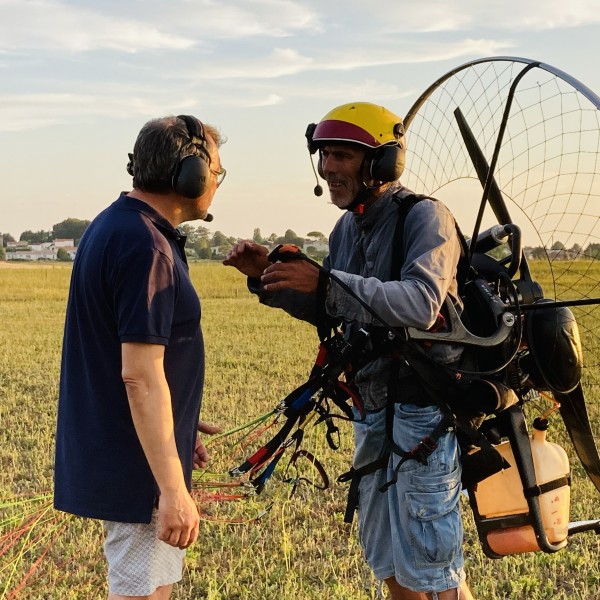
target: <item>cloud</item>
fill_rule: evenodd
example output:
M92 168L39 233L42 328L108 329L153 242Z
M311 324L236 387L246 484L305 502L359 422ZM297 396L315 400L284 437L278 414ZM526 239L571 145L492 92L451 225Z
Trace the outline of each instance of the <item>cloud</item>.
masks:
M13 51L27 49L65 50L71 52L84 52L106 49L129 52L158 49L185 50L197 45L204 46L212 40L251 37L284 37L299 31L319 31L320 27L316 12L293 0L249 0L225 3L208 0L174 0L168 3L168 11L164 3L145 1L141 12L140 3L112 2L107 0L94 9L77 6L56 0L0 0L0 49Z
M391 65L410 64L451 60L469 56L485 56L497 54L511 47L512 43L508 41L488 39L467 39L449 42L418 41L405 38L403 42L390 50L390 44L386 43L363 47L357 47L355 52L350 53L343 51L324 57L315 68L325 70L350 70Z
M240 107L249 108L271 106L281 103L283 99L279 94L272 93L260 98L254 99L250 99L246 96L242 98L234 99L228 104L231 106L236 106Z
M242 0L226 2L212 0L183 0L181 10L185 16L185 27L194 26L197 34L202 38L216 38L221 39L265 36L270 37L286 37L298 32L319 32L323 30L317 12L303 3L287 0Z
M270 79L299 73L318 67L311 57L305 56L295 49L289 48L275 48L268 55L248 58L241 56L234 60L228 60L222 61L217 58L196 73L197 78L204 80L233 79L239 78L262 79ZM180 76L181 70L177 73L173 73L174 76Z
M166 83L148 71L141 82L95 80L87 83L74 81L63 83L58 90L42 84L39 92L24 93L20 92L0 94L0 132L36 129L76 120L109 118L145 117L224 106L254 108L283 104L303 98L324 98L344 100L348 98L369 97L381 102L402 99L415 91L384 77L371 75L376 67L407 65L493 54L508 47L510 43L492 40L465 40L455 43L418 43L407 40L395 49L389 49L384 42L370 48L358 46L352 55L342 48L326 54L315 48L315 59L290 48L277 48L264 57L245 60L214 62L210 68L191 71L188 66L170 74ZM165 68L155 65L156 73L166 72ZM350 79L343 73L356 72Z
M235 60L214 58L210 64L194 72L194 80L201 81L236 80L268 80L306 73L315 73L327 71L349 71L377 67L451 60L463 57L497 55L511 48L512 42L505 40L481 39L466 39L454 42L442 42L417 41L413 38L397 41L383 39L370 45L361 45L361 40L355 40L351 49L337 43L334 50L317 48L312 49L313 57L292 48L276 48L264 56L239 57ZM189 70L178 69L165 76L172 79L189 79L190 74Z
M64 93L0 94L0 131L18 131L33 130L92 117L124 118L141 115L148 118L163 114L177 113L197 105L196 100L191 98L179 98L174 102L169 94L149 96L145 95L139 90L132 91L124 86L116 93L112 90L106 90L104 95Z
M143 49L184 49L195 45L194 40L163 32L158 28L141 20L121 18L95 11L50 0L0 0L0 48L7 50L32 49L65 50L73 52L79 52L100 49L111 49L129 52L133 52Z
M590 25L600 22L600 14L596 0L533 0L509 0L481 2L480 0L460 0L450 4L445 0L430 0L425 3L403 3L388 7L388 25L383 29L389 31L417 32L472 31L490 30L527 31L534 30L541 31Z

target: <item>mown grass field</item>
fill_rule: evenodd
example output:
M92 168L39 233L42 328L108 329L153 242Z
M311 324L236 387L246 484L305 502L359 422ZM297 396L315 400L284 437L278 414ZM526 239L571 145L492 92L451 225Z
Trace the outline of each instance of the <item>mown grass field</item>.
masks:
M343 523L346 487L336 483L326 491L303 489L289 500L282 498L260 522L240 525L203 521L198 542L188 553L184 581L176 587L175 599L205 599L340 599L364 600L377 598L377 586L362 560L355 529ZM22 494L38 494L52 490L53 443L63 322L71 268L57 265L0 268L0 498L4 500ZM246 292L245 281L237 272L214 263L198 263L191 266L192 277L202 299L202 320L207 346L207 378L202 418L229 428L269 409L307 377L318 344L313 329L279 312L264 308ZM465 550L469 581L476 598L487 600L514 599L598 599L600 586L600 537L590 533L573 537L568 547L554 555L538 553L492 561L484 557L465 501ZM44 526L56 535L48 552L18 598L32 600L105 598L105 567L101 555L102 532L97 524L72 518L63 530L51 523ZM572 521L600 517L600 498L573 457ZM351 456L351 427L342 424L342 446L336 453L328 449L320 429L307 442L323 462L332 480L347 469ZM6 555L0 557L0 599L13 564ZM24 575L15 573L14 582Z

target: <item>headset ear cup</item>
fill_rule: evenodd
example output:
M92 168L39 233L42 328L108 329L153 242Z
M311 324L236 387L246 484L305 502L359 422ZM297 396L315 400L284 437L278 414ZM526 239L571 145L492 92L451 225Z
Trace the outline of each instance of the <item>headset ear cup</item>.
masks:
M384 182L391 182L399 179L404 169L405 155L402 145L385 145L378 148L374 152L370 167L370 174L373 179Z
M324 179L325 179L325 176L323 171L322 160L322 155L320 151L319 152L319 158L317 164L317 171L320 177Z
M200 156L192 155L184 158L180 161L177 169L173 177L172 185L175 192L180 195L187 198L194 199L199 197L204 193L210 172L208 163Z
M133 158L134 158L132 153L128 153L128 162L126 166L127 173L133 177L134 175Z

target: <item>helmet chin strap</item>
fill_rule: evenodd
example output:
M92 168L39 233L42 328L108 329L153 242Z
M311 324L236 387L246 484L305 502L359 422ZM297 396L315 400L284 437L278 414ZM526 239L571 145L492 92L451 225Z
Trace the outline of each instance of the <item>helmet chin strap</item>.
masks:
M371 191L376 188L373 186L367 186L363 181L363 187L357 194L350 204L342 208L342 210L346 210L361 214L364 212L365 206L367 202L371 197Z
M372 197L372 191L380 188L385 183L380 181L378 185L369 185L362 179L362 188L348 206L342 208L342 210L346 210L361 214L364 212L366 203ZM364 173L365 163L367 160L367 154L365 154L360 167L360 174Z

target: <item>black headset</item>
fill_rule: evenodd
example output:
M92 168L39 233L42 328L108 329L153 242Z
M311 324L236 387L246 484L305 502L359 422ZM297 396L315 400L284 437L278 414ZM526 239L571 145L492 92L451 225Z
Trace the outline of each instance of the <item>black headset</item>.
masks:
M174 169L171 180L171 187L178 194L186 198L195 199L204 193L207 180L210 175L210 156L202 123L193 116L185 115L180 115L176 118L183 120L186 126L189 142L193 147L190 153L180 156ZM134 154L128 153L129 161L126 168L129 175L134 176Z
M172 176L172 188L178 194L186 198L195 199L204 193L207 181L210 176L210 156L202 123L193 116L185 115L180 115L176 118L183 120L186 126L190 142L194 148L193 153L180 157Z
M365 163L367 166L370 177L376 181L387 182L393 182L400 178L404 168L404 156L402 142L394 144L385 144L374 149L368 148L365 157ZM309 152L312 154L321 148L318 147L324 142L317 143L313 140L316 124L312 123L308 125L305 135L307 139ZM394 133L395 137L400 138L404 133L403 128L401 123L397 123L394 127ZM324 178L322 163L322 157L319 152L319 159L317 165L317 169L320 176ZM335 144L335 139L330 141Z

